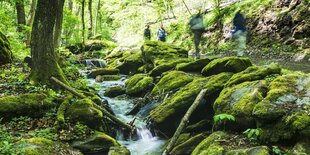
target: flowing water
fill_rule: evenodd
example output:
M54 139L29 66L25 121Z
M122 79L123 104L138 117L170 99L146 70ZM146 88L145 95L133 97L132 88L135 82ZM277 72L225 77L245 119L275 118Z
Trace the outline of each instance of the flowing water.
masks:
M122 96L114 98L110 98L103 95L106 89L115 86L124 86L125 82L128 78L124 76L119 80L115 81L105 81L101 83L97 83L94 79L89 79L90 83L93 84L99 84L101 87L99 94L108 101L109 104L117 117L124 122L130 122L136 117L134 124L137 128L137 138L133 139L125 139L122 133L118 131L117 137L117 141L130 150L131 154L132 155L157 155L161 154L161 150L165 142L165 140L161 139L158 137L154 135L146 128L146 124L141 116L137 116L125 115L133 106L133 99L131 98L126 97Z

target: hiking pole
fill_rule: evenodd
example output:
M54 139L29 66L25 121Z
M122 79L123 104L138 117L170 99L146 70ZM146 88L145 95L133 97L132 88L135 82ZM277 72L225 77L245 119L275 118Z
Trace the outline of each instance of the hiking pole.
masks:
M187 11L188 11L191 16L192 14L189 9L187 5L184 0L182 0L184 4L187 9Z

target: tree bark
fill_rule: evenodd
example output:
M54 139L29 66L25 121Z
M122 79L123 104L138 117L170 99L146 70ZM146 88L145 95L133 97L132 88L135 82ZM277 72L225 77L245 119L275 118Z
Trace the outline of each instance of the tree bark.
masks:
M175 144L182 131L187 124L191 115L195 110L202 100L205 95L207 91L207 89L204 89L200 91L200 92L197 96L194 102L190 107L182 119L176 131L170 141L162 155L169 155Z
M50 81L50 77L54 76L59 79L65 83L67 83L62 71L57 62L54 49L54 27L56 18L56 14L55 9L56 11L58 1L54 0L38 0L38 2L34 20L32 31L31 45L32 67L31 74L30 76L33 81L42 83L43 84L51 85Z
M26 25L26 19L24 5L24 0L17 0L16 2L17 18L18 27L17 31L20 32L23 30L23 26Z
M37 0L32 0L31 5L30 11L29 11L28 15L27 26L30 27L32 26L34 17L37 4ZM29 47L30 47L31 35L31 31L27 31L26 42L26 46Z
M82 0L82 11L81 15L82 21L82 39L83 45L82 45L84 48L85 44L85 15L84 17L85 11L85 0Z
M93 32L93 22L92 7L92 0L89 0L88 3L89 18L89 25L88 34L88 38L90 38L92 36Z
M62 28L63 18L63 12L64 4L65 0L58 0L58 3L56 13L56 21L54 29L54 46L56 50L60 45L61 39Z
M95 20L94 25L94 35L98 34L97 33L97 22L99 14L100 6L101 2L102 1L98 0L98 6L97 7Z
M68 0L68 8L72 13L73 9L73 1L72 0Z

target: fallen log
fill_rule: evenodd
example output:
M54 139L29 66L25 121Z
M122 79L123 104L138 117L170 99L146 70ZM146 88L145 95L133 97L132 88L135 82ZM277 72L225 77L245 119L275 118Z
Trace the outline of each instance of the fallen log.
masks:
M101 107L95 103L93 102L94 107L100 110L106 116L112 121L122 127L131 131L133 130L133 127L123 122L111 114L105 109ZM51 77L51 80L57 84L71 93L76 96L82 99L84 98L88 98L86 96L78 92L69 86L68 86L56 78L55 77Z
M170 141L166 148L162 154L163 155L169 155L173 148L176 142L182 131L186 126L189 121L189 119L192 114L198 106L203 99L207 91L207 89L204 89L200 91L200 92L197 96L194 102L187 111L181 121L176 131Z

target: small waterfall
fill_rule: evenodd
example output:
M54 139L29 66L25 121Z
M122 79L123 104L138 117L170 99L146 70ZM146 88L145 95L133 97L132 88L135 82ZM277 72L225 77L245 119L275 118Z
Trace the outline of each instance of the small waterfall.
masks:
M104 60L100 59L86 59L82 61L87 67L91 67L104 68L106 66L106 62Z
M94 67L96 65L93 64L91 59L86 59L85 62L86 66L89 67Z

